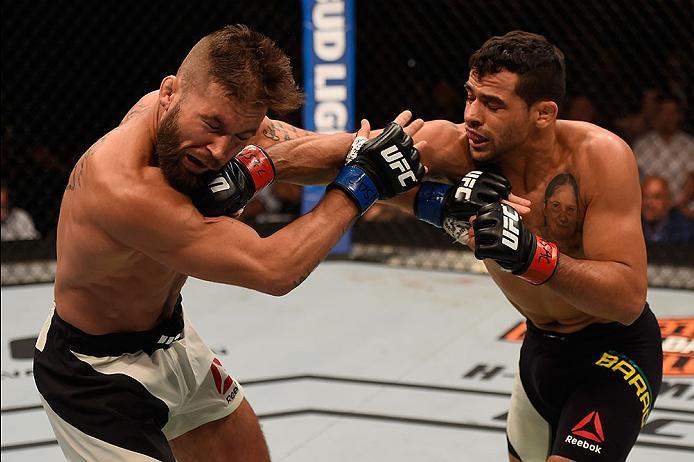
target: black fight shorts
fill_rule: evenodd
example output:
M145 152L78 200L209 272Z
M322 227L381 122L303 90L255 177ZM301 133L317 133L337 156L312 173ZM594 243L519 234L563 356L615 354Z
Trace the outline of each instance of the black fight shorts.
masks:
M578 461L624 461L632 447L652 408L660 388L662 377L662 346L659 324L647 304L642 314L632 325L626 326L619 323L593 324L576 333L566 334L541 330L529 320L520 355L519 372L513 392L507 425L509 451L524 462L544 461L552 454Z

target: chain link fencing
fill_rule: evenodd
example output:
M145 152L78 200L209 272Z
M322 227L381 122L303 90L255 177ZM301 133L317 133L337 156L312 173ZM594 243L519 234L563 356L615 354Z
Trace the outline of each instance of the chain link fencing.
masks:
M157 88L163 76L173 73L189 49L201 36L227 23L244 23L273 38L292 60L297 81L302 83L301 2L288 0L256 1L140 2L129 0L107 2L41 0L4 3L2 19L2 181L14 205L28 212L42 238L37 241L2 241L2 285L52 281L55 267L55 235L60 199L75 160L97 139L119 123L124 114L142 95ZM421 118L463 121L468 56L488 38L517 28L543 34L564 51L567 61L567 100L562 116L591 121L616 132L631 144L649 128L649 103L654 92L667 91L684 103L683 130L694 133L693 103L694 48L694 3L690 0L586 0L581 2L529 0L360 0L356 2L357 53L356 58L356 104L359 117L368 117L373 126L382 126L405 107ZM456 271L485 271L471 253L438 230L389 211L369 221L362 220L355 226L351 258L397 265ZM694 251L690 244L649 245L649 282L655 286L694 289ZM282 118L300 127L300 112ZM280 225L257 225L261 233L270 231Z

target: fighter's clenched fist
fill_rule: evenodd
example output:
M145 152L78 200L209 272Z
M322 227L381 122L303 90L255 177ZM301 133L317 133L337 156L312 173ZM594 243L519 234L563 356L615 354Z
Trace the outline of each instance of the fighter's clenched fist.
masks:
M408 132L416 132L421 126L421 120L415 120L406 130L398 123L404 113L396 121L392 122L376 137L364 142L358 150L355 157L345 165L329 188L338 188L347 194L357 207L360 213L365 213L378 199L389 199L416 186L424 175L425 169L421 162L419 152ZM362 126L354 143L360 143L369 131L368 121L362 121ZM404 122L409 120L408 112Z
M537 236L525 227L521 217L514 208L506 204L496 203L482 207L472 225L474 230L475 244L475 257L481 260L487 258L493 259L505 269L533 284L542 284L551 278L555 271L558 263L559 253L555 244Z

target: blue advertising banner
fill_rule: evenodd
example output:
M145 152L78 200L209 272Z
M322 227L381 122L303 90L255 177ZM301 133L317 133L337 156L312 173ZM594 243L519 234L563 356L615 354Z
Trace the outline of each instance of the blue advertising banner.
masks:
M306 98L303 116L303 126L308 130L324 133L343 131L354 131L355 41L354 14L354 0L303 0L303 39L304 83ZM325 188L321 186L304 186L302 202L302 214L311 210L324 194ZM349 252L351 244L351 229L343 237L333 249L331 253L344 254Z

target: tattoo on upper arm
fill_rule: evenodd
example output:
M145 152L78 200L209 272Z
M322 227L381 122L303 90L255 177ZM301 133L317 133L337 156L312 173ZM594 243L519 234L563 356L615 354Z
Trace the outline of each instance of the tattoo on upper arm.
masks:
M271 121L269 127L263 129L263 135L268 138L276 142L285 141L289 141L298 137L299 133L296 127L277 121Z
M71 173L66 188L69 191L74 191L80 187L86 176L86 172L90 159L95 152L97 147L104 141L107 136L106 134L95 143L81 156Z

